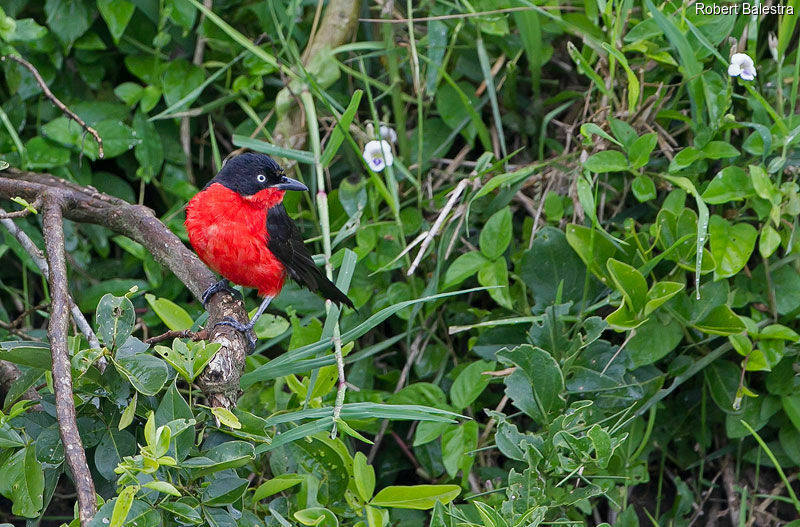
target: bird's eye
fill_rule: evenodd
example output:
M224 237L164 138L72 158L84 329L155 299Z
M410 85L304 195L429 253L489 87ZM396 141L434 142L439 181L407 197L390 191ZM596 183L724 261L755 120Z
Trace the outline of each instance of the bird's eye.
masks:
M262 174L258 174L256 178L258 182L263 183L266 181L266 176Z

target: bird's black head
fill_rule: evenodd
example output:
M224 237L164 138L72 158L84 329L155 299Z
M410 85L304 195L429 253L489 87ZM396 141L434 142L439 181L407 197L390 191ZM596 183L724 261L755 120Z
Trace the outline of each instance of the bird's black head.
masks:
M291 190L304 191L309 190L303 183L285 176L283 169L270 157L263 154L249 152L234 157L228 160L218 174L209 182L208 186L214 183L218 183L234 191L243 196L251 196L263 190L270 188L281 190Z

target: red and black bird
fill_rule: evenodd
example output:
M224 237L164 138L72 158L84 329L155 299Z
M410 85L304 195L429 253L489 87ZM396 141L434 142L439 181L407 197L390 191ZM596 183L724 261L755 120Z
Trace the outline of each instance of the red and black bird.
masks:
M229 281L242 286L256 289L263 301L251 321L245 325L229 319L219 322L245 333L254 345L255 341L250 334L255 323L282 288L287 275L300 284L334 302L353 307L352 301L331 282L315 264L303 241L300 231L283 206L282 201L286 190L303 191L309 190L304 184L286 176L280 166L269 156L255 153L244 153L227 161L219 173L187 203L185 224L190 242L202 261L224 278L205 292L202 299L204 306L213 294L221 290L230 290Z

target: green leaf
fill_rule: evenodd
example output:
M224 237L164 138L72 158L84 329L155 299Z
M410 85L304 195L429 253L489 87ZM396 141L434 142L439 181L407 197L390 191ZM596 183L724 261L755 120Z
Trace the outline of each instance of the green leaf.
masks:
M146 353L139 353L132 356L115 359L114 363L117 370L128 379L137 391L147 396L152 396L158 393L162 389L168 378L169 371L166 363L162 360Z
M473 421L469 421L460 425L454 426L442 435L442 461L449 476L454 477L460 469L464 469L464 473L468 472L468 467L472 465L473 456L468 454L477 448L478 434L477 424Z
M508 274L507 263L504 258L499 258L483 265L478 272L478 281L481 285L491 289L488 290L489 295L500 305L512 311L513 307L508 286Z
M135 415L136 405L137 407L138 392L134 392L134 394L130 402L123 412L120 418L118 425L118 430L122 430L131 424Z
M353 459L353 477L358 494L364 502L369 502L373 495L375 487L375 472L372 466L368 464L366 456L361 452L357 452Z
M206 451L202 452L202 456L188 458L180 464L181 468L190 469L193 477L201 477L213 473L232 468L237 468L245 465L255 458L254 445L244 441L228 441Z
M545 306L555 303L558 295L560 294L559 302L565 303L571 301L577 304L583 299L584 287L587 280L587 269L575 251L571 248L563 231L550 225L537 231L530 250L524 253L517 272L532 293L537 306ZM593 279L589 278L589 295L591 296L597 284Z
M212 414L218 419L221 424L229 427L233 429L240 429L242 426L237 417L229 410L225 408L219 407L213 407L211 410Z
M623 153L613 150L606 150L594 154L587 159L583 164L586 169L595 173L599 173L623 171L627 171L631 168L627 159Z
M700 321L691 325L701 331L710 334L725 336L740 333L745 330L745 326L739 317L726 305L717 305Z
M307 526L322 527L338 527L339 523L336 515L328 509L321 507L313 507L299 510L294 513L294 517L302 524Z
M719 204L748 198L754 194L754 190L750 180L745 173L743 169L737 166L729 166L720 171L711 181L706 188L702 195L703 200L710 204Z
M246 490L249 483L247 479L241 478L234 476L224 476L217 479L212 480L209 486L203 490L202 499L203 504L207 506L218 506L231 504L239 500Z
M647 285L646 281L640 272L636 269L624 263L614 259L609 259L606 264L609 273L615 285L617 290L621 292L627 307L634 313L640 312L644 307L647 300Z
M11 490L10 498L13 503L11 512L17 515L32 518L39 515L43 506L43 495L45 479L42 467L36 456L35 447L32 445L17 451L15 467L5 475L11 479Z
M777 249L779 247L781 240L780 234L770 225L765 225L761 231L759 239L759 254L765 259L769 258Z
M592 273L596 276L606 285L610 286L610 277L606 269L606 262L617 254L617 247L598 230L582 225L568 224L566 228L566 240Z
M645 306L644 315L647 316L658 308L685 288L685 284L681 283L665 281L661 281L653 284L647 294L647 301Z
M510 349L503 349L497 352L497 356L500 361L516 365L519 369L506 379L506 392L515 404L533 418L540 422L549 422L548 414L564 407L564 401L561 397L561 393L564 389L564 378L561 370L556 360L547 352L540 348L526 344Z
M137 111L134 116L133 123L133 127L141 142L135 146L134 151L136 159L141 165L137 171L137 176L142 179L147 183L151 182L154 178L160 174L161 168L164 161L164 152L161 139L153 123L149 121L142 111Z
M169 18L186 30L191 30L194 24L197 14L197 10L187 2L184 0L165 0L164 6L169 9L170 14Z
M682 325L672 318L662 321L661 317L655 316L650 318L645 322L637 327L635 333L625 349L633 362L635 368L652 364L666 356L675 349L684 337Z
M50 349L48 345L40 342L30 341L9 341L7 342L0 342L0 359L20 365L49 371L52 367Z
M723 141L709 141L700 151L704 158L711 159L720 159L740 156L740 152L734 147L728 143Z
M794 394L781 397L781 403L785 413L791 422L798 431L800 431L800 394Z
M124 524L132 505L135 496L138 490L138 488L134 486L126 486L118 495L114 506L109 527L122 527Z
M101 476L113 483L118 477L114 470L121 461L123 457L133 455L136 451L136 439L129 432L112 428L106 432L95 449L94 464Z
M110 349L115 349L124 343L132 333L135 320L135 312L132 302L125 296L115 296L111 294L105 294L101 299L98 305L95 317L99 336L103 341L104 345Z
M598 135L609 141L614 143L621 147L624 145L606 132L595 123L585 123L581 125L580 130L581 134L588 139L593 135Z
M507 249L512 237L512 216L510 207L505 207L491 216L480 233L479 241L480 249L484 256L490 260L494 260L500 257Z
M630 161L630 169L638 169L646 165L649 161L650 155L654 149L657 142L657 133L648 133L639 137L633 142L628 150L628 157Z
M689 146L677 153L670 163L669 168L669 172L675 172L691 165L701 157L700 151L697 148Z
M446 289L458 285L462 282L476 273L483 265L489 261L480 251L472 251L463 254L458 257L451 263L446 272L444 278L444 282L441 288Z
M71 44L86 31L89 27L93 11L86 0L46 0L44 6L44 10L47 17L47 24L55 35L65 44Z
M712 215L709 224L710 249L716 263L715 278L726 278L736 275L747 263L754 249L758 231L751 225L743 222L732 225L719 215Z
M461 488L456 485L418 485L414 486L390 486L383 489L373 498L370 504L376 506L407 509L428 510L432 508L437 501L447 504L460 494Z
M165 494L177 497L181 497L181 494L175 486L165 481L151 481L142 485L146 488L152 489Z
M189 314L182 308L168 299L162 298L157 298L151 294L146 294L145 297L148 303L165 325L171 330L184 330L189 329L193 326L194 322Z
M488 375L483 375L483 372L494 371L495 367L495 363L486 361L476 361L466 366L459 374L456 378L450 390L450 397L454 407L457 411L463 409L472 404L488 385L491 379Z
M115 43L118 43L128 24L135 10L135 6L127 0L97 0L97 7L102 17L105 21L113 38Z
M644 202L657 198L657 193L655 185L652 179L648 176L644 175L640 175L635 178L631 184L631 188L634 195L639 202Z
M305 477L295 474L280 474L257 487L253 496L253 501L256 502L288 489L305 481Z

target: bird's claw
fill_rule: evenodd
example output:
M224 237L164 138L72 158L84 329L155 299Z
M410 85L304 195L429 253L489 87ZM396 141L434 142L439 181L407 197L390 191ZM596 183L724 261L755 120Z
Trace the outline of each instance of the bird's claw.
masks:
M215 294L221 291L226 291L236 298L240 300L243 298L240 292L234 289L229 285L228 281L223 279L210 286L203 294L201 299L204 309L206 308L209 301Z
M225 317L224 319L216 323L215 326L223 325L228 326L245 335L248 340L251 350L254 350L257 342L257 337L253 329L254 325L252 322L245 324L239 322L230 317Z

